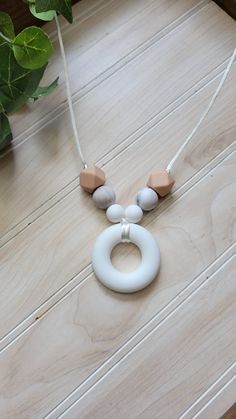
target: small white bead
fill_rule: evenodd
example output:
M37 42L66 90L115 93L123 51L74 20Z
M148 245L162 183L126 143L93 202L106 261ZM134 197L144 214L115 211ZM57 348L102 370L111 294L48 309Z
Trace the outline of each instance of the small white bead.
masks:
M126 208L125 213L125 217L127 220L128 221L132 223L137 223L141 220L143 216L143 212L141 208L137 205L133 204L135 205L130 205Z
M137 195L137 204L145 211L149 211L153 209L157 206L158 200L158 196L156 192L152 189L148 187L145 187L139 191Z
M106 214L107 217L110 222L117 223L121 221L125 216L125 211L123 207L121 205L117 204L113 204L107 209Z
M95 190L92 196L94 202L97 208L105 209L109 207L110 205L114 204L116 197L114 190L110 187L105 185L103 186L101 186Z

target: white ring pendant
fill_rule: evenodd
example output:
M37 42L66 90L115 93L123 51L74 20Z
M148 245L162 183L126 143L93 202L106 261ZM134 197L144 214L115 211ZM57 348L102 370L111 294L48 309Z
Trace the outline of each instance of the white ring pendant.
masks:
M72 125L78 151L80 155L83 165L83 169L80 174L80 185L87 193L93 193L93 198L95 203L98 208L108 209L107 214L108 219L112 222L116 222L121 221L121 224L113 226L107 229L99 236L95 242L93 251L92 262L95 273L99 280L106 286L115 291L127 293L135 292L144 288L151 283L158 273L160 265L160 252L159 247L154 238L145 228L129 223L135 223L140 221L142 217L142 210L146 211L150 211L157 205L158 199L158 195L162 197L166 196L170 191L175 182L171 175L172 169L177 160L183 151L188 145L205 119L216 100L230 71L236 56L236 47L230 58L219 84L214 93L207 107L193 129L175 155L165 169L159 170L150 174L146 187L139 191L137 198L138 209L136 205L129 206L125 211L119 204L114 204L115 200L115 193L111 188L105 185L105 172L96 166L88 166L84 158L76 125L75 116L73 106L64 47L58 17L55 15L59 41L64 65L68 101ZM138 246L142 255L142 259L140 265L135 271L128 273L123 273L114 268L111 261L111 252L115 245L125 241L130 241Z
M122 224L117 224L110 227L103 231L97 238L94 244L92 258L92 264L96 277L107 287L115 291L123 293L130 293L138 291L149 285L157 276L160 266L160 249L155 239L145 228L135 224L125 222ZM123 242L131 242L138 246L141 253L141 261L137 269L131 272L120 272L112 265L111 258L111 252L116 245Z

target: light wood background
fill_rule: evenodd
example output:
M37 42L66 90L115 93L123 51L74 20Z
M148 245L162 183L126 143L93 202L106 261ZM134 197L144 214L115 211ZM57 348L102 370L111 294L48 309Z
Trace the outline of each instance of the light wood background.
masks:
M0 322L1 342L0 371L0 418L7 418L156 418L218 418L234 403L236 391L236 281L235 227L236 203L236 157L235 150L236 128L236 62L233 67L221 94L203 125L174 169L176 183L172 195L161 202L157 210L147 214L143 222L158 240L161 248L162 264L159 278L144 291L133 295L122 295L111 292L98 283L92 271L90 260L93 240L108 224L103 212L95 209L91 200L79 187L80 162L75 149L66 101L63 71L54 26L50 24L46 27L55 41L55 53L45 76L45 83L60 75L60 86L50 97L26 107L11 117L14 133L13 151L6 154L0 161L0 262ZM132 202L138 189L144 185L151 170L167 164L201 115L216 87L236 43L236 23L214 3L206 0L84 0L74 7L75 22L72 27L62 21L75 107L83 147L89 163L96 162L105 169L110 184L114 186L119 202L125 205ZM133 246L116 249L113 262L122 269L132 268L136 263L137 251Z

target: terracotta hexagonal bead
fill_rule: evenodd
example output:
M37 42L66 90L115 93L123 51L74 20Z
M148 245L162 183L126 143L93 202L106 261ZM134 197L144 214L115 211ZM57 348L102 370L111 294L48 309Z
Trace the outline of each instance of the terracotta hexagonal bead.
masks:
M160 169L157 171L152 173L149 178L147 184L147 186L151 188L157 192L161 197L163 197L169 193L171 189L175 182L174 180L168 172L164 169Z
M102 169L101 169L94 165L82 170L80 174L80 185L86 192L93 193L95 189L105 184L105 174Z

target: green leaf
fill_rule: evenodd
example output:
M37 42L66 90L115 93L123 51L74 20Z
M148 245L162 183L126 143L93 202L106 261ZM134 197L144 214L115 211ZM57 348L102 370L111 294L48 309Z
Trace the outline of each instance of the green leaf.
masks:
M7 113L12 112L16 110L22 106L35 91L37 88L45 70L46 66L36 70L27 70L18 65L14 57L11 47L7 43L0 45L0 58L1 56L0 65L0 102L3 108Z
M25 29L17 35L13 42L13 49L14 55L19 65L20 65L24 68L34 70L43 67L48 61L53 51L53 48L50 40L47 34L41 29L37 27L33 26Z
M15 36L13 23L10 16L6 13L0 11L0 32L8 38L12 40Z
M34 100L35 101L41 97L46 96L52 92L58 85L58 81L59 77L57 77L50 85L46 86L39 86L36 90L31 96Z
M37 18L42 20L45 21L50 21L54 19L55 12L52 10L50 10L46 12L39 12L41 13L36 12L35 4L33 3L29 3L29 7L31 14Z
M4 113L0 113L0 152L8 146L12 140L12 134L8 118L7 117Z
M72 23L73 21L72 13L71 0L35 0L36 11L39 12L45 12L51 10L52 10L56 11L64 16L69 23Z

